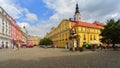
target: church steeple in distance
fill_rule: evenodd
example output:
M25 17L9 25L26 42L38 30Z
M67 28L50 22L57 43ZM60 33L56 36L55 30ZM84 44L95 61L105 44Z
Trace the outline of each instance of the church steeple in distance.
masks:
M76 5L76 9L75 7L76 11L75 9L74 21L80 21L81 20L81 16L79 11L78 2Z

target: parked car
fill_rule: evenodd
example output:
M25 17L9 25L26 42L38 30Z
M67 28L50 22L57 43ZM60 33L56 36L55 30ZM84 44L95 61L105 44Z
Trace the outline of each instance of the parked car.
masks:
M24 48L22 47L30 48L34 47L34 44L30 43L23 43L21 47Z
M34 44L30 43L29 44L28 42L27 47L34 47Z
M46 45L48 46L44 45L40 45L40 47L45 48L52 48L54 46L50 45Z

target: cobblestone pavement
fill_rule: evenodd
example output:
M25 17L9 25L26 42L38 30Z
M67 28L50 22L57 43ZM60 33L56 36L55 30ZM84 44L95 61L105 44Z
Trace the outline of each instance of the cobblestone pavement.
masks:
M42 48L34 47L36 48L23 48L19 50L7 49L0 49L0 68L120 68L120 51L90 51L78 52L80 51L75 52L71 52L67 50L63 49L56 48L58 49L50 48L46 49Z

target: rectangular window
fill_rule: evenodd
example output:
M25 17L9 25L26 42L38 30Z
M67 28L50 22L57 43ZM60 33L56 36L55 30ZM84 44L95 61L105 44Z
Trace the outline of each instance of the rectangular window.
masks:
M96 40L96 36L94 34L94 40Z
M87 28L85 28L85 32L87 32Z
M81 26L81 31L83 31L83 28Z
M92 35L90 35L90 40L92 40Z
M88 32L90 32L90 28L89 27Z
M84 35L84 40L86 40L86 35Z

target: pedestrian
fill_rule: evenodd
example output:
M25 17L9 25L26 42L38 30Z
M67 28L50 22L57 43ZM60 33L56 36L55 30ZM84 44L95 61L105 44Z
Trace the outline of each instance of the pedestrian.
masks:
M4 48L8 49L8 42L6 42L6 47Z
M102 44L99 45L101 46L99 46L101 50L103 49Z
M19 49L19 44L17 42L16 47L18 51Z
M19 50L19 46L15 41L13 44L13 49L16 50L16 49Z
M71 42L69 45L69 50L72 51L73 51L73 44Z
M8 49L8 45L7 44L5 48Z
M4 43L2 41L2 48L4 48Z
M55 48L58 46L54 45L54 49Z
M0 43L0 48L1 50L2 46Z
M66 42L65 49L68 49L68 44Z

